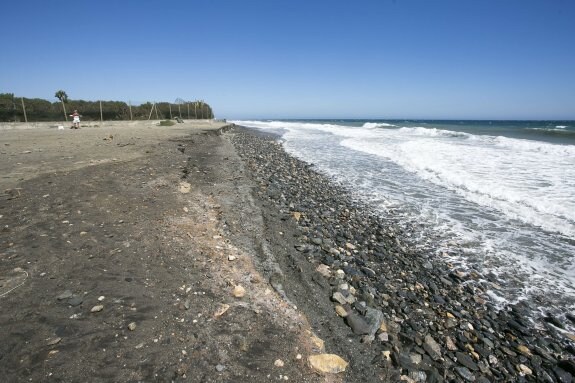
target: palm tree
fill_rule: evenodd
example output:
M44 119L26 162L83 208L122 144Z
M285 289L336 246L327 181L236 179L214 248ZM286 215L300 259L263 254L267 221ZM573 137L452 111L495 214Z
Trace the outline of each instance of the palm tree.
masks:
M59 90L55 93L55 97L59 99L61 101L66 122L67 120L67 115L65 107L65 103L69 102L68 101L68 96L65 91L61 90Z

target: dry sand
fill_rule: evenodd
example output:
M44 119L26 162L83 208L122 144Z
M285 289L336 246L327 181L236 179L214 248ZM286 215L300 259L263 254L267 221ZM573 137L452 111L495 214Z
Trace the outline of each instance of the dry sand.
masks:
M129 123L84 124L80 130L56 129L57 124L3 124L0 129L0 375L5 382L33 381L78 382L187 381L192 382L339 381L342 374L318 374L309 367L307 356L323 352L312 340L307 317L281 298L253 264L262 246L262 213L251 197L252 185L244 174L243 167L224 131L227 124L214 122L188 122L165 128L149 121Z

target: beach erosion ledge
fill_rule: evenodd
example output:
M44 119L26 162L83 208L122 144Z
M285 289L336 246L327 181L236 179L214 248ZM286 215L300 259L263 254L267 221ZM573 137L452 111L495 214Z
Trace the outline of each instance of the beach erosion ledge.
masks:
M500 310L491 303L487 291L497 285L472 270L456 270L432 255L420 252L407 241L413 228L393 226L393 221L371 213L370 207L353 200L348 191L285 152L276 137L231 125L192 128L183 124L172 127L95 127L63 132L35 128L6 134L2 156L3 177L1 295L4 310L0 313L2 338L0 371L12 381L41 380L50 375L67 381L82 378L122 380L168 378L176 381L265 380L268 376L291 381L325 381L326 377L347 382L384 381L570 381L575 374L573 338L569 330L571 315L532 322L532 309L527 302ZM317 356L326 357L326 363L315 363Z

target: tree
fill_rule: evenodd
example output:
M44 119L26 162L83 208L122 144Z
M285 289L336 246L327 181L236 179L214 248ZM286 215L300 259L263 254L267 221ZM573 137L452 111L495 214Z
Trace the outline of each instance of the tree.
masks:
M68 101L68 96L65 91L61 90L59 90L55 93L55 97L59 99L61 101L65 118L66 122L67 120L67 115L65 107L65 103L69 102Z

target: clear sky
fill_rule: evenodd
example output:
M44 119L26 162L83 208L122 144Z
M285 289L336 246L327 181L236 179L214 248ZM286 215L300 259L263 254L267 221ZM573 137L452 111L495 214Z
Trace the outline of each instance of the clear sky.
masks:
M256 118L382 118L575 119L575 0L246 0L98 1L24 0L4 2L1 8L2 52L0 56L0 93L9 92L18 96L43 98L55 101L54 92L64 89L71 99L130 101L134 104L149 101L204 100L212 106L217 118L241 119Z

